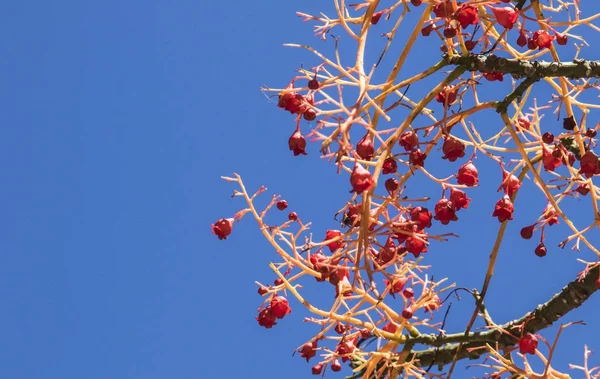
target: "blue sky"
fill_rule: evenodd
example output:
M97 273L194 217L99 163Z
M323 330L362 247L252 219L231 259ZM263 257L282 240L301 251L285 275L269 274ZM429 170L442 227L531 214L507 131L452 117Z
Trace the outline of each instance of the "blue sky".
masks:
M292 300L293 313L272 330L261 329L253 319L262 300L256 293L255 279L267 283L275 279L267 264L276 258L250 218L243 219L227 241L219 241L209 232L211 223L236 211L244 205L231 197L234 187L218 178L238 171L252 190L264 185L283 196L304 219L313 221L315 236L336 225L331 216L345 203L349 182L318 156L318 148L311 144L307 157L293 157L286 146L294 121L259 92L261 85L284 86L302 61L307 67L317 63L310 54L281 47L287 41L329 46L313 38L311 25L301 23L294 11L319 12L319 2L282 2L110 1L98 3L77 1L5 3L0 16L0 123L0 164L4 184L0 187L0 298L3 304L0 314L0 378L56 379L252 378L309 378L310 366L291 352L311 336L312 326L300 322L308 313ZM518 239L518 230L543 209L544 202L531 184L516 205L523 204L509 228L487 303L493 317L501 323L520 316L556 292L581 269L572 252L553 247L544 261L532 255L535 242ZM498 168L490 165L480 175L489 182L472 193L474 206L452 227L462 238L432 248L425 262L434 265L433 273L469 288L480 287L491 244L499 225L490 215L496 196ZM593 313L600 305L597 296L565 321L585 319L589 326L571 328L564 335L556 364L565 370L568 363L582 363L584 344L599 348L600 320ZM466 298L448 320L447 331L461 331L473 306ZM305 291L326 303L329 299L310 283ZM580 218L580 226L589 215L586 202ZM406 70L422 70L418 58ZM591 48L582 55L598 59ZM585 250L580 257L593 260ZM544 335L551 340L555 330Z

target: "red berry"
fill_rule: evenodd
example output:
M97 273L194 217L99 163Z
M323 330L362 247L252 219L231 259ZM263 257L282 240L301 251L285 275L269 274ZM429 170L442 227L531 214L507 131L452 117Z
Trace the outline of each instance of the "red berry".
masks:
M510 174L509 172L504 169L503 170L502 174L503 176L503 181L501 187L508 196L510 197L520 188L522 184L520 180L514 175Z
M412 253L416 258L422 253L428 252L427 245L423 240L427 241L427 237L420 237L420 239L415 236L409 236L405 242L405 246L408 252ZM419 231L416 233L422 234L425 232Z
M417 223L417 228L422 229L427 228L432 226L432 213L428 209L423 207L418 206L411 209L410 214L411 220Z
M549 33L543 30L538 30L533 34L532 38L539 50L541 50L545 48L549 48L552 46L552 42L555 38L556 37L549 34Z
M384 162L382 170L382 174L387 175L387 174L396 173L397 171L397 163L395 159L391 157L386 159Z
M276 205L277 209L283 211L281 210L285 210L288 206L288 204L286 200L281 200L276 203Z
M415 293L413 289L409 287L409 288L404 289L403 292L404 297L406 297L408 299L413 298Z
M343 324L339 323L337 323L334 329L337 334L341 335L345 333L346 329Z
M318 81L316 73L315 73L314 77L308 82L308 88L311 90L315 90L319 89L320 85L319 81Z
M352 188L352 190L358 194L362 194L364 191L368 190L373 186L374 182L370 173L370 172L357 162L356 162L353 170L350 177L350 181Z
M538 340L536 336L530 333L527 333L527 334L521 337L518 344L519 345L519 349L521 354L535 354L538 344Z
M288 215L288 219L291 221L297 221L298 219L298 214L297 216L296 212L290 212Z
M424 160L426 159L427 155L423 153L418 149L410 152L409 157L409 163L413 165L414 166L418 166L423 167L424 165Z
M514 206L512 202L509 197L506 195L496 203L494 211L492 215L493 217L497 217L500 222L503 222L507 220L512 220L513 218Z
M542 159L543 165L546 171L553 171L562 164L561 159L555 157L553 153L550 149L543 145L542 150ZM560 151L561 150L557 149L553 151L557 151L560 155Z
M276 319L277 318L273 315L272 310L270 306L268 306L259 311L259 315L256 318L256 319L261 327L262 326L268 329L272 328L273 326L277 324Z
M448 27L443 30L443 34L445 38L451 38L455 37L457 33L456 29L451 27Z
M395 178L388 178L384 183L384 185L387 191L391 194L393 194L399 187L399 183L397 179Z
M464 191L451 187L450 195L450 199L456 211L460 210L462 208L467 209L468 205L471 200L472 199L469 199Z
M510 7L504 7L502 8L492 8L492 11L494 14L498 23L507 29L511 29L516 22L518 17L519 12Z
M536 248L534 252L539 257L544 257L547 253L547 249L543 243L544 242L540 242L538 246Z
M293 151L294 156L303 155L308 155L305 151L306 141L304 137L301 133L300 130L296 130L290 137L288 141L289 150Z
M547 144L552 144L554 141L554 136L553 134L549 132L545 132L542 136L542 141Z
M460 167L456 176L458 184L463 184L469 187L475 186L479 183L478 176L478 172L474 164L470 160Z
M313 375L320 375L322 371L323 367L323 364L321 363L319 363L314 366L313 366L311 370Z
M575 191L584 196L588 194L590 190L590 188L588 184L586 183L582 184L579 184Z
M423 0L411 0L411 4L414 6L419 6L421 5Z
M412 131L406 131L400 136L399 141L399 145L404 147L406 151L411 151L413 150L418 146L419 142L418 137L416 133Z
M520 32L520 34L516 42L518 46L523 47L526 45L527 45L527 39L526 35L522 29Z
M262 296L263 295L267 293L268 293L268 288L262 285L260 285L258 289L258 294Z
M451 162L455 162L459 158L464 157L465 153L465 145L457 139L452 136L448 135L445 139L442 148L444 155L441 159L447 159Z
M277 286L279 286L283 284L284 283L282 279L280 278L276 278L274 281L274 285Z
M566 35L561 34L557 33L555 33L555 39L556 37L557 44L562 45L566 45L568 39Z
M341 369L342 368L340 363L338 359L335 359L331 364L331 370L334 372L339 372Z
M307 343L302 346L299 350L300 354L301 357L306 359L307 362L313 357L316 355L317 341L313 341L312 343Z
M437 94L435 98L438 103L444 104L449 106L455 102L458 92L458 87L449 87L447 86L442 89L442 91Z
M341 248L343 248L344 244L344 243L343 239L338 239L338 240L331 242L325 246L329 247L330 252L333 252ZM330 240L343 235L342 231L336 230L327 230L326 233L325 240Z
M291 313L291 309L289 306L288 300L282 296L274 296L271 300L270 306L273 314L276 318L281 319L287 314Z
M474 25L478 24L479 20L477 10L474 6L470 5L462 4L458 9L455 15L456 19L458 20L460 24L463 29L470 25Z
M413 316L413 311L411 307L406 307L408 308L404 308L402 312L402 317L408 320L412 318Z
M436 204L434 210L435 214L434 219L440 221L443 225L447 225L451 221L457 221L458 219L455 213L455 209L453 204L451 200L445 198L441 198Z
M583 175L587 178L591 178L592 176L600 174L600 163L597 156L595 155L593 151L589 150L581 157L580 164L580 168L579 173Z
M535 224L532 224L532 225L524 227L521 229L520 234L523 239L530 239L532 238L535 226Z
M226 239L231 234L234 220L233 218L226 218L228 219L223 218L211 225L213 234L214 234L221 240Z
M389 322L381 329L384 331L393 334L397 332L398 326L391 322Z
M367 132L365 136L357 143L356 147L356 151L360 158L364 160L370 161L372 159L374 152L374 144L369 132Z
M371 23L374 25L378 23L380 19L383 14L387 13L387 9L385 10L379 11L374 13L371 18Z
M393 276L391 279L391 283L388 279L384 280L385 285L390 287L389 293L392 294L400 293L403 289L408 280L408 278L404 277Z

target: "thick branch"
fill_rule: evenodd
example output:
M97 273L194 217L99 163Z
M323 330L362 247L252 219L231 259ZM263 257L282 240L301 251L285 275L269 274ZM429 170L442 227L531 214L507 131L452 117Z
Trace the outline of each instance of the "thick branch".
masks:
M571 282L544 304L539 305L533 311L500 327L519 337L522 333L536 333L548 327L572 310L580 306L597 290L595 282L599 275L600 265L590 271L582 281L578 279ZM473 350L473 348L482 348L487 343L495 347L497 342L498 349L514 346L518 341L506 334L502 334L497 330L490 330L482 333L471 333L467 335L460 333L450 335L440 338L434 335L427 335L410 340L412 342L442 347L438 349L434 347L430 349L413 353L415 358L419 359L419 365L427 367L432 364L442 366L451 363L455 355L458 343L463 342L463 348L459 354L458 359L468 358L473 359L479 358L486 351L483 349Z
M600 77L600 61L593 61L580 59L572 62L558 62L528 61L502 58L492 54L493 55L486 55L453 56L445 55L444 58L448 64L460 66L465 68L469 71L478 71L483 73L490 72L498 72L512 75L516 79L527 77L533 78L554 77L565 77L573 79L578 79L594 77Z

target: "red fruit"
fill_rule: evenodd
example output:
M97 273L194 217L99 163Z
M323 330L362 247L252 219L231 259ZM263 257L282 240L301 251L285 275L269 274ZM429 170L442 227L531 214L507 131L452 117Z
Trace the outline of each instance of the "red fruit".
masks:
M218 220L218 221L211 225L213 234L214 234L221 240L226 239L231 234L234 220L233 218L226 218L228 219L223 218Z
M438 295L434 294L431 301L424 306L426 312L432 312L438 309L442 304L441 300Z
M288 301L285 297L281 296L274 296L271 300L270 307L272 310L272 314L277 318L281 319L287 314L291 313L291 309L289 306Z
M443 34L445 38L451 38L455 37L457 33L456 29L455 29L451 27L448 27L443 30Z
M512 220L513 218L514 206L512 202L506 194L502 199L498 200L495 206L495 209L492 215L494 217L498 217L499 222L503 222L507 220Z
M418 145L419 143L418 137L416 133L412 131L407 131L403 133L402 134L399 139L399 145L405 147L403 148L407 151L411 151L415 149Z
M411 307L406 307L408 308L404 308L402 312L402 317L408 320L412 318L413 316L413 311Z
M386 8L385 10L379 11L374 13L371 18L371 23L374 25L378 23L380 19L383 14L387 13L388 10Z
M501 8L492 8L492 11L494 14L498 23L507 29L511 29L516 22L518 17L518 12L512 8L508 7Z
M355 344L358 337L358 335L357 334L357 338L352 339L348 338L344 338L337 344L335 352L339 355L345 355L353 353L356 348ZM348 360L348 357L342 357L342 361L345 362Z
M297 156L301 154L304 155L308 155L305 151L306 143L305 137L301 134L300 130L296 130L291 136L289 139L288 143L289 147L289 150L293 151L294 156Z
M566 45L568 39L567 36L559 33L555 33L555 36L556 40L559 45Z
M543 213L543 216L550 227L551 226L559 223L558 216L558 214L555 209L551 204L547 204L547 205Z
M288 204L286 200L281 200L276 203L277 210L285 210L288 206Z
M596 130L594 129L587 129L585 133L585 136L589 138L594 138L597 134Z
M395 159L391 157L386 159L384 162L382 170L382 174L387 175L387 174L396 173L397 171L397 163Z
M414 6L419 6L421 5L423 0L411 0L411 4Z
M518 344L519 345L519 349L521 354L535 354L538 344L538 340L536 336L530 333L527 333L527 334L521 337Z
M296 212L290 212L288 215L288 220L293 221L297 221L298 219L298 214L297 216Z
M465 154L465 145L457 139L449 135L445 137L445 139L442 148L444 155L441 159L447 159L451 162L455 162L458 158L462 158Z
M258 294L262 296L263 295L267 293L268 293L268 288L262 285L260 285L258 289Z
M519 117L517 120L518 127L520 128L529 130L531 126L531 123L527 117Z
M388 178L384 183L386 190L391 194L393 194L399 187L399 183L397 179L395 178Z
M549 132L545 132L542 136L542 141L547 144L552 144L554 141L554 136L553 134Z
M334 372L338 372L340 371L342 367L338 359L335 359L331 364L331 370Z
M415 236L409 236L405 242L405 248L416 257L423 253L427 252L427 244L422 240L427 240L426 236L419 237L422 239L419 239ZM423 235L424 231L421 230L416 232Z
M592 176L600 174L600 165L597 157L593 151L589 150L581 157L580 164L580 168L579 173L583 175L587 178L591 178Z
M391 282L386 279L387 280L384 280L385 285L390 287L389 293L393 295L402 291L404 287L408 280L408 278L404 277L393 276L391 279Z
M452 2L449 2L443 1L433 6L432 11L436 17L447 18L452 16L453 12L453 7Z
M403 242L407 239L410 234L405 234L398 231L400 230L409 233L413 232L413 229L416 229L416 226L404 224L406 221L402 218L400 223L396 223L392 224L392 228L395 232L394 238L398 240L398 244Z
M356 192L357 194L361 194L365 191L370 189L373 186L374 182L370 173L370 172L357 162L356 162L353 170L350 177L350 182L352 187L352 191Z
M278 107L283 109L287 109L288 103L295 101L296 96L296 92L292 91L290 91L294 89L294 80L293 80L279 93L278 102Z
M393 334L397 332L398 326L391 322L389 322L381 329L384 331Z
M308 83L308 88L311 90L317 90L320 86L320 84L317 78L316 72L314 76Z
M414 166L418 166L423 167L424 165L424 160L426 159L427 155L423 153L418 149L410 152L409 157L409 163L413 165Z
M413 298L415 293L413 289L411 288L407 288L403 290L403 295L408 299Z
M335 286L337 286L340 282L341 281L349 279L350 274L349 269L346 265L342 265L344 266L340 266L330 269L332 270L330 274L328 279L331 284Z
M550 48L552 45L552 41L556 38L547 32L543 30L538 30L533 34L532 39L540 51L541 50L545 48Z
M582 184L579 184L577 188L574 190L584 196L588 194L590 190L590 188L588 184L586 183Z
M574 130L577 125L576 120L575 122L574 116L570 116L566 118L563 118L563 128L570 131Z
M329 247L330 252L333 252L344 246L344 243L342 239L338 239L338 240L331 242L325 246ZM329 240L342 236L342 232L338 230L327 230L326 233L325 240Z
M417 223L417 228L422 229L427 228L432 226L432 213L428 209L423 207L418 206L411 209L410 214L411 220Z
M474 6L464 4L464 5L460 6L457 11L455 16L458 21L463 29L470 25L476 25L479 21L477 10Z
M320 375L322 371L323 367L323 364L321 363L319 363L314 366L313 366L311 370L313 375Z
M303 118L307 121L312 121L316 118L317 114L315 109L311 108L307 108L307 109L303 111Z
M452 202L448 199L442 197L436 204L434 209L435 213L434 219L440 221L443 225L447 225L451 221L457 221L458 217L456 216L454 206Z
M468 40L470 41L465 41L465 46L467 50L468 51L472 51L477 44L477 42L476 41Z
M530 239L532 238L535 226L535 224L532 224L532 225L524 227L521 229L520 234L523 239Z
M438 103L446 104L449 106L456 101L457 94L458 92L458 87L450 87L446 86L442 91L437 94L435 98Z
M504 74L500 72L485 72L487 73L483 73L483 77L489 81L493 82L494 81L498 81L502 82L503 80L503 76Z
M474 164L470 160L460 167L456 176L458 184L465 185L471 187L477 185L479 181L478 178L478 172Z
M341 335L345 333L346 329L343 324L339 323L337 323L334 329L337 334Z
M425 37L426 37L430 35L433 30L434 25L432 24L431 24L427 26L423 28L422 27L421 34Z
M527 46L529 50L533 50L536 49L537 46L535 41L531 38L529 38L527 42Z
M277 318L273 315L272 310L270 306L268 306L259 311L259 313L255 320L257 320L259 325L264 327L267 329L273 328L272 327L277 324L276 319Z
M359 226L360 224L361 212L362 204L353 204L348 207L344 215L344 225L349 226Z
M283 284L284 283L282 279L280 278L278 278L274 280L274 284L275 286L279 286Z
M380 265L384 265L388 263L393 260L396 256L397 252L397 247L391 237L388 237L384 246L380 251L377 257L377 263Z
M357 143L356 147L356 151L360 158L368 161L372 159L374 152L374 145L369 132L367 132L365 136Z
M451 187L450 194L450 199L454 207L454 210L457 211L461 209L462 208L467 209L468 205L471 200L467 197L466 193L461 190Z
M299 94L295 94L294 96L288 99L285 106L285 110L286 110L293 114L299 114L303 113L306 108L305 99L303 95Z
M544 242L540 242L540 243L536 248L534 252L539 257L544 257L547 253L547 249L543 243Z
M306 359L307 362L313 357L316 355L317 341L313 341L312 343L306 343L298 350L300 354L301 357Z
M502 176L503 174L503 181L501 187L502 190L504 190L505 194L510 197L520 188L522 184L520 180L516 176L511 174L503 168Z
M543 146L542 151L543 152L542 159L543 165L546 171L553 171L562 164L561 159L558 158L554 156L552 151L548 148L545 146ZM554 150L557 151L561 151L559 150Z
M520 34L516 42L518 46L523 47L526 45L527 45L527 39L526 35L522 29L520 32Z

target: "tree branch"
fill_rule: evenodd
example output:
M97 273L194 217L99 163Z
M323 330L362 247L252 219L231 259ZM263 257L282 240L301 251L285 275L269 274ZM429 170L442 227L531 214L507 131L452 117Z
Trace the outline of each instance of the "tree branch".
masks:
M600 61L594 61L579 59L572 62L559 62L527 61L503 58L492 54L488 56L482 55L456 56L450 56L446 54L444 58L448 64L460 66L469 71L476 71L484 73L489 72L498 72L506 74L510 74L516 79L524 78L565 77L572 79L578 79L594 77L600 78Z

